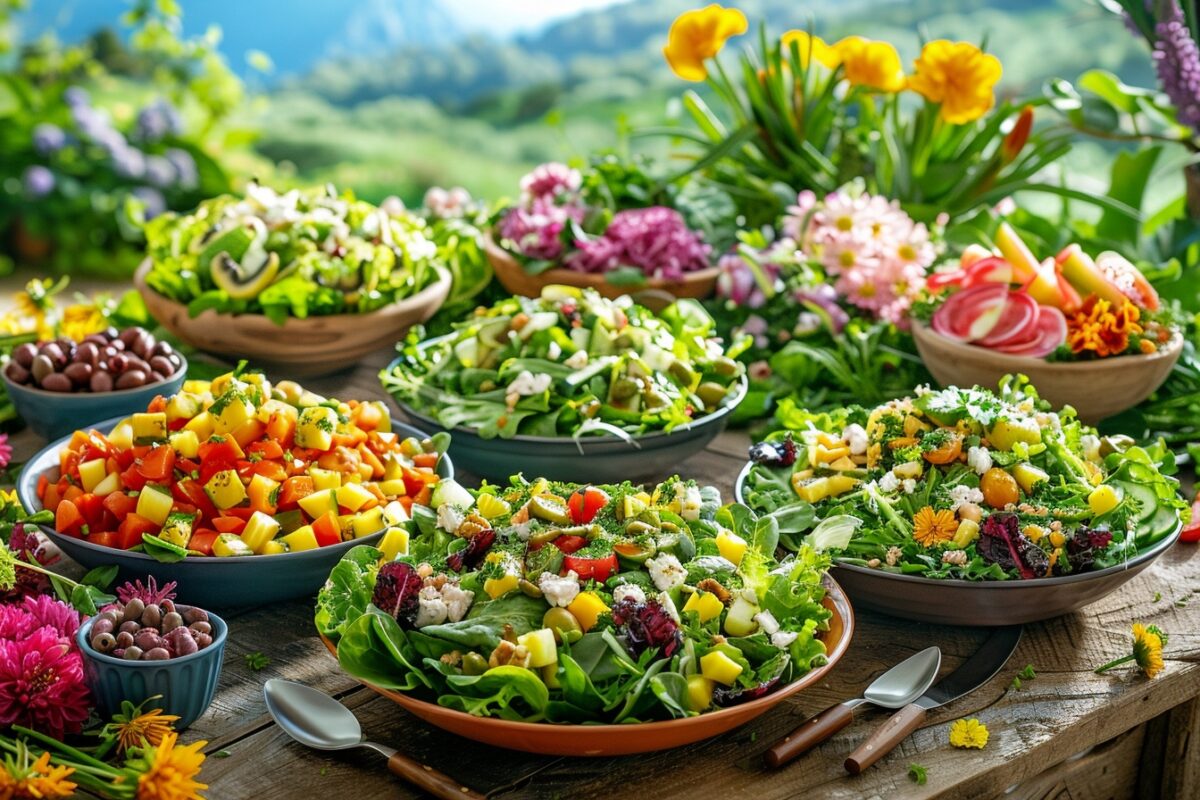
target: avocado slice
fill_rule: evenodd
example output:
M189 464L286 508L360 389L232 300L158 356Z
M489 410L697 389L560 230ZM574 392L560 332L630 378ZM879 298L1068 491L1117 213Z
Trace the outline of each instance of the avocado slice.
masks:
M213 259L210 268L214 283L235 299L250 299L255 297L272 283L279 271L279 258L277 253L271 252L263 259L246 258L241 262L237 261L227 252L219 252Z

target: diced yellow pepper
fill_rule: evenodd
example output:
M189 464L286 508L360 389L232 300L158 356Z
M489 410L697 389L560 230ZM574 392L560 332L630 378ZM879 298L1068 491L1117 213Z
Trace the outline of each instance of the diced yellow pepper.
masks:
M387 526L383 516L383 508L378 506L358 514L354 515L351 521L351 528L356 538L371 535L378 532Z
M330 449L332 442L332 436L338 425L338 416L335 410L326 406L312 406L305 408L299 415L295 435L295 441L298 446L322 451Z
M720 615L724 609L724 605L715 594L705 591L696 591L690 595L682 610L685 613L694 611L698 614L701 624Z
M707 653L700 658L701 674L709 680L728 686L732 685L743 670L742 666L717 649Z
M715 538L715 543L721 556L735 565L739 565L748 547L747 542L737 534L727 529L722 529Z
M221 533L216 539L213 544L213 555L220 557L249 556L254 554L250 548L238 535L231 533Z
M170 434L169 441L172 447L178 455L185 458L194 459L198 457L200 442L196 431L184 429L174 433Z
M289 552L288 545L279 539L274 539L265 543L260 553L262 555L275 555Z
M288 547L289 552L317 549L319 545L316 539L314 531L310 525L304 525L290 533L277 539Z
M399 480L403 478L403 472L404 462L398 453L389 453L384 461L384 481Z
M106 461L103 457L79 463L78 468L81 482L84 492L93 492L94 488L106 477L107 473Z
M224 404L217 416L215 422L215 428L218 433L224 433L235 431L245 423L255 418L256 409L245 397L235 393L231 395L225 395L222 399Z
M398 501L393 500L383 507L383 516L389 525L397 525L410 519L410 515L407 509Z
M139 492L136 510L137 514L159 525L163 525L170 514L174 501L172 495L168 492L160 490L153 485L148 484Z
M336 491L337 504L351 512L356 512L365 505L376 500L375 495L370 492L359 483L347 483Z
M557 650L553 631L548 628L542 628L517 636L518 645L525 647L529 653L530 657L529 668L535 668L545 667L557 662Z
M273 540L280 528L280 524L272 517L260 511L255 511L251 516L242 532L241 538L254 553L262 553L266 543Z
M333 470L328 470L313 466L309 468L308 473L312 479L315 491L320 491L339 488L342 484L342 474Z
M1104 484L1099 486L1089 494L1088 499L1089 506L1092 512L1096 517L1107 513L1115 508L1119 502L1119 498L1112 485Z
M196 380L188 379L183 382L181 389L184 392L194 394L204 394L211 391L211 382L204 380Z
M167 421L165 412L157 412L153 413L134 413L131 419L132 433L135 444L149 444L167 439Z
M393 480L386 480L378 482L378 486L385 496L390 497L402 497L407 495L407 488L405 482L401 479L395 479Z
M596 624L601 614L608 612L610 609L599 595L594 592L586 591L579 593L567 608L579 621L582 628L586 632Z
M310 517L315 519L330 511L338 514L338 490L326 490L315 492L302 498L298 502L301 509Z
M829 497L837 496L846 492L859 483L857 479L843 475L833 475L805 480L798 480L796 475L793 475L792 483L795 491L800 498L810 503L816 503Z
M489 578L485 580L484 586L484 590L493 600L518 589L519 577L512 574L506 574L499 578Z
M127 419L117 424L107 438L112 447L122 450L127 450L133 446L133 437L131 421Z
M699 712L708 708L712 703L714 684L712 680L700 674L692 674L687 677L687 692L688 704L691 710Z
M247 499L247 494L239 476L235 470L225 470L215 473L204 486L207 495L218 508L223 510L238 506Z
M185 424L183 430L193 431L198 436L200 440L206 440L214 433L214 417L207 411L202 411Z
M979 537L980 533L980 528L979 523L974 520L968 519L962 519L959 524L951 544L954 549L962 549Z
M921 477L924 469L922 461L911 461L899 464L893 467L893 472L899 479L915 479Z
M93 488L92 493L98 496L104 496L120 490L122 486L119 474L114 472L109 474L98 484Z
M409 532L401 528L393 528L388 530L380 540L378 546L383 555L384 561L392 561L399 555L404 555L408 554L409 538Z
M168 423L181 419L190 419L200 412L201 406L199 398L194 394L187 392L179 392L167 401L166 412Z

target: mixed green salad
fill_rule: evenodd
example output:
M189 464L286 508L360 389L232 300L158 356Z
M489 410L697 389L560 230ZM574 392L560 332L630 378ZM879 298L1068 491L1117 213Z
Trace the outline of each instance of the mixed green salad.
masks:
M721 506L717 490L674 478L647 492L629 484L593 486L513 479L508 489L486 485L475 494L447 480L434 490L432 511L415 505L409 540L390 553L363 544L350 550L333 570L317 601L316 627L335 643L341 668L363 681L478 716L560 723L622 723L686 717L764 696L828 662L821 636L832 614L822 603L828 558L805 546L781 561L774 556L784 515L758 516L742 505Z
M384 387L401 403L434 418L445 428L469 427L483 437L613 435L624 439L651 432L666 432L736 402L743 395L744 367L735 360L744 344L725 349L715 337L713 320L697 302L681 299L657 314L625 297L610 301L593 291L554 285L546 287L539 298L509 297L456 325L454 333L423 342L418 328L399 346L400 358L395 367L380 374Z
M1030 579L1079 573L1118 565L1178 531L1187 506L1177 494L1178 481L1163 472L1174 471L1173 455L1162 445L1142 448L1126 437L1102 437L1076 419L1069 406L1056 414L1023 379L1004 379L997 394L981 388L918 389L912 396L867 409L852 407L818 415L791 412L794 427L750 448L751 464L741 487L742 499L759 513L786 513L799 524L781 537L785 547L809 547L832 552L836 561L895 573L968 580Z
M153 264L145 282L159 294L186 305L192 317L209 308L222 313L264 314L281 325L287 318L374 311L416 293L439 280L444 273L439 267L438 248L424 219L403 210L386 210L330 188L278 192L251 182L242 198L226 194L203 202L190 214L164 214L146 224L147 252Z

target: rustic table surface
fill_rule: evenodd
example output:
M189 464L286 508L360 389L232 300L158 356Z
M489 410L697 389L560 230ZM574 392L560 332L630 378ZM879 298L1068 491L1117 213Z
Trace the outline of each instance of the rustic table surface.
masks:
M215 800L254 798L414 798L421 794L388 773L382 757L370 752L322 753L296 744L273 724L264 707L262 683L276 677L303 682L336 696L357 714L368 738L392 745L492 797L695 797L698 790L712 796L769 798L946 797L1195 798L1200 790L1200 546L1180 544L1117 593L1075 614L1025 627L1024 637L1006 668L974 694L932 712L923 726L894 752L858 778L845 774L842 760L885 716L872 710L821 747L776 772L763 767L761 753L803 719L837 701L855 697L886 668L934 643L944 652L943 673L970 656L987 635L984 630L920 624L859 610L855 638L847 654L826 680L751 723L719 738L681 749L622 758L561 758L491 748L445 733L421 721L343 674L314 632L311 598L281 605L228 612L229 639L219 691L209 711L184 734L185 741L207 740L204 777ZM1170 634L1165 671L1153 681L1130 669L1096 676L1092 668L1129 652L1131 622L1154 623ZM745 432L728 432L680 467L680 473L715 484L729 499L749 441ZM340 374L304 382L316 392L348 398L385 398L375 376L390 354L381 352ZM952 749L948 743L949 724L961 717L977 717L988 725L992 738L983 751ZM29 457L43 443L27 431L14 438L17 459ZM251 671L244 656L258 651L270 659L264 669ZM919 786L907 777L913 762L926 767L928 782ZM1038 676L1015 687L1013 677L1029 664Z

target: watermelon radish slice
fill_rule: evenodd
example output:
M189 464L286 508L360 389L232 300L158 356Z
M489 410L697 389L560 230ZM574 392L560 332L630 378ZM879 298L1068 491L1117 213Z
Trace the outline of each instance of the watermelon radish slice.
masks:
M1011 355L1035 358L1044 358L1053 352L1066 341L1067 331L1067 325L1065 317L1058 308L1042 306L1040 310L1037 326L1038 336L1034 343L1023 346L1000 346L992 348L999 352L1003 352Z
M1041 308L1032 297L1023 291L1012 291L1009 295L1004 312L995 326L986 336L974 343L984 347L1008 346L1030 344L1038 338L1037 326Z
M972 341L985 337L998 322L1008 302L1009 291L1006 285L997 283L987 283L954 293L935 312L931 320L931 327L939 334L961 341Z
M981 259L972 264L967 270L962 282L963 288L968 288L988 282L1006 284L1012 283L1014 274L1012 265L1002 258L993 256Z

